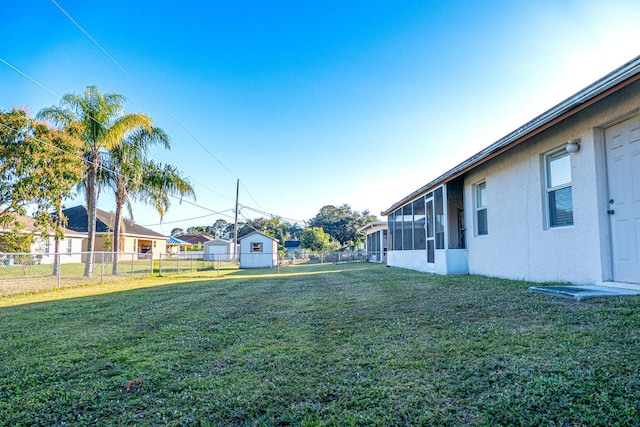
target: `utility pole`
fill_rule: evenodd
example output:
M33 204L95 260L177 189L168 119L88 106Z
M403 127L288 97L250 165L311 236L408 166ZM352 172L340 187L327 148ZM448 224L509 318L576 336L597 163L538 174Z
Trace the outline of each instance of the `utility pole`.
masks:
M238 259L238 209L239 203L238 205L239 195L239 179L237 179L236 199L235 208L235 217L234 238L234 258Z

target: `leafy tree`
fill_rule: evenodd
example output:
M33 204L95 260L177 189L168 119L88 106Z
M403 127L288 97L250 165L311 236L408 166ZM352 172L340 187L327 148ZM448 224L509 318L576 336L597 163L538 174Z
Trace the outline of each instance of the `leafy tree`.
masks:
M234 224L230 223L223 219L219 219L214 222L210 228L210 234L215 237L221 239L229 240L233 238Z
M205 226L192 226L188 228L187 227L186 233L189 234L208 234L207 231L207 227Z
M89 253L85 267L84 276L93 276L93 256L95 241L96 212L98 189L97 177L104 150L108 150L121 143L125 136L130 132L140 128L145 128L151 133L151 121L149 117L140 113L124 114L123 110L124 96L113 93L102 94L96 86L88 86L83 95L73 94L67 94L61 100L60 105L44 109L39 112L38 117L49 120L53 124L60 126L64 129L73 129L77 130L84 144L86 167L84 183L84 188L87 200L88 220L88 249Z
M122 215L122 210L126 203L131 219L133 220L132 200L136 200L154 206L162 219L166 211L170 206L170 196L195 196L194 190L189 183L173 166L157 164L148 159L149 150L152 145L160 144L169 150L170 146L169 138L162 129L154 128L150 131L145 127L139 127L125 136L121 143L113 146L108 153L107 159L104 163L106 167L98 171L98 185L111 187L115 196L116 206L113 230L113 274L118 275L118 256L120 249L120 239Z
M289 224L280 220L277 216L270 218L259 218L248 221L239 229L238 234L239 239L255 231L257 231L270 236L278 240L280 246L284 247L284 241L290 239Z
M314 252L321 252L326 250L330 245L330 240L331 238L329 234L325 232L322 228L318 227L314 227L312 228L307 228L302 234L300 240L300 244L303 248L308 249Z
M35 206L35 228L45 236L53 229L56 239L56 254L59 240L63 237L62 227L64 223L61 213L63 199L71 194L75 185L80 181L83 172L82 153L82 143L77 136L76 129L72 127L62 130L55 130L43 123L29 118L26 111L18 109L7 112L0 112L0 207L0 228L7 230L4 240L4 250L28 252L33 239L32 233L26 233L23 226L18 219L18 215L25 215L27 206ZM56 269L59 265L59 259L56 259ZM59 214L51 215L52 210Z
M179 235L184 234L184 230L181 228L173 228L171 231L170 235L173 236L175 236Z
M342 245L353 245L362 240L362 236L358 235L358 229L370 222L377 221L377 217L370 214L368 210L362 212L354 211L347 203L339 207L329 205L322 207L317 215L309 221L310 227L320 227L327 233Z

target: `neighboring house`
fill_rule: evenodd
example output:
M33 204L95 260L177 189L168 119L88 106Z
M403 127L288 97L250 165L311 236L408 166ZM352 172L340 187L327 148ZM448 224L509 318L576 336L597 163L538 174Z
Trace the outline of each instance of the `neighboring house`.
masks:
M296 251L302 251L301 243L300 240L286 240L284 243L285 252L292 253Z
M26 233L33 233L35 236L29 252L35 255L40 255L39 262L45 264L54 263L55 243L54 231L50 230L47 235L43 235L36 227L34 218L18 215L16 215L17 220L24 226L23 231ZM61 256L60 263L81 262L81 255L83 242L86 237L86 233L77 232L63 227L64 238L59 243L58 249ZM0 243L2 239L1 235L5 230L0 230ZM0 252L2 252L1 245L0 245Z
M388 216L389 232L388 265L442 274L475 274L540 282L557 281L584 284L618 282L640 284L640 56L549 110L394 204L381 214Z
M232 241L230 241L219 239L213 239L208 241L203 244L203 259L211 261L235 261L235 246Z
M239 239L240 268L258 268L273 267L277 266L278 258L278 253L277 246L278 240L265 234L258 232L253 232Z
M387 254L388 222L378 221L380 222L371 222L358 229L358 232L366 236L365 247L367 254L367 261L382 263L386 262Z
M214 238L210 236L199 234L182 234L174 236L178 239L188 243L191 245L196 246L200 245L201 247L206 242L214 240Z
M167 248L166 244L167 236L161 234L136 224L127 220L123 220L121 226L119 249L121 253L150 253L156 255L167 252ZM97 208L96 221L96 237L94 250L99 252L106 251L112 251L113 245L113 229L114 215ZM67 228L72 230L87 233L88 218L86 206L77 206L63 210L64 215L68 218ZM83 251L88 251L88 242L83 243Z
M186 253L186 248L192 244L181 240L174 237L169 237L166 241L167 253L175 255L181 253Z

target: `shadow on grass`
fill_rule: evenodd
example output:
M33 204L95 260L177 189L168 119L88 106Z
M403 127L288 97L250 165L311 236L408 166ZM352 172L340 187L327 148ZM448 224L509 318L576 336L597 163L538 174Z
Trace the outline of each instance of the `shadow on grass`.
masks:
M156 287L187 286L204 281L239 280L251 280L281 278L287 278L297 276L337 273L347 271L367 270L382 267L374 264L365 265L359 264L334 264L288 266L279 268L247 269L240 270L236 268L215 270L204 270L159 276L150 276L138 278L118 278L102 283L84 283L83 278L78 278L75 285L56 288L52 285L44 290L25 293L21 293L0 297L0 307L38 303L68 299L83 298L99 295Z

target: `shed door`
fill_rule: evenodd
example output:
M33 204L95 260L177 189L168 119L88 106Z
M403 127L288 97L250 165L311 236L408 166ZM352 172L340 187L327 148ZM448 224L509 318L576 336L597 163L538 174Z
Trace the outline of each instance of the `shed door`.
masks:
M609 201L608 211L610 222L612 243L613 273L615 281L635 283L640 283L640 117L635 117L605 130L605 135L608 177Z

